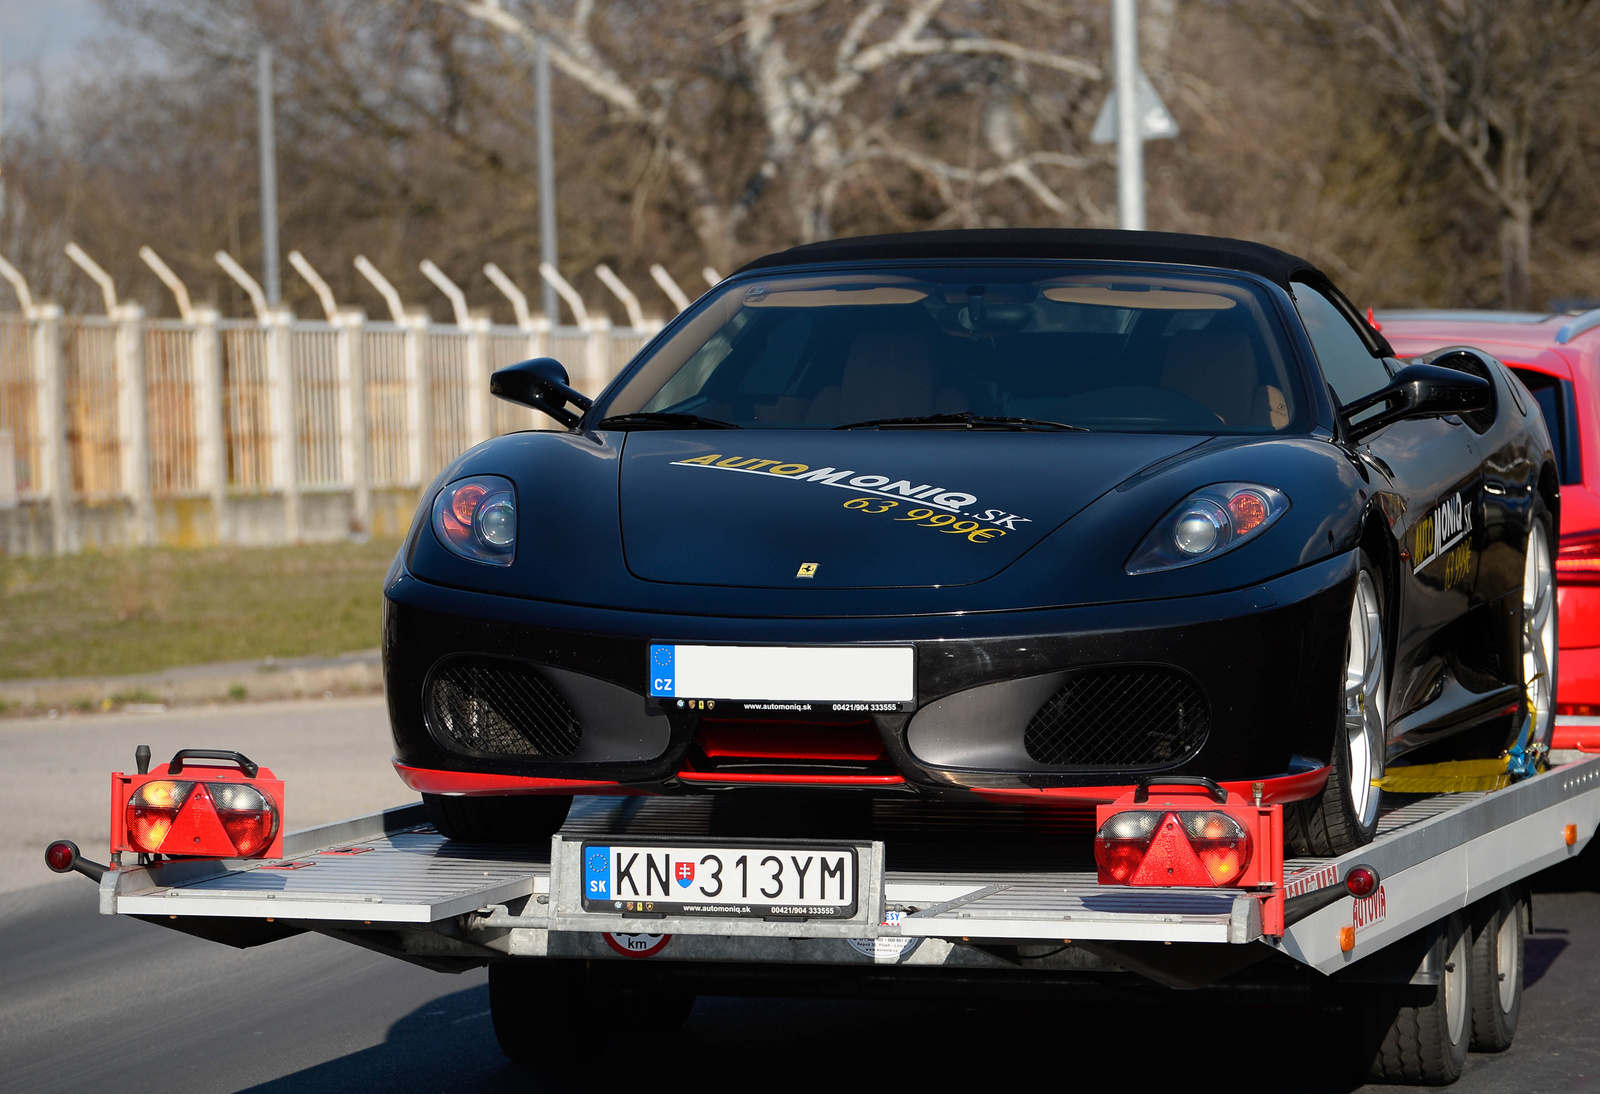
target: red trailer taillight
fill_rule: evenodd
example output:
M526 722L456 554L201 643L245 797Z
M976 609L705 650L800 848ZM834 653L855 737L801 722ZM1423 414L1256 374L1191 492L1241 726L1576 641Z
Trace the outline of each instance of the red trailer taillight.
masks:
M1207 887L1231 885L1242 876L1252 857L1252 841L1249 831L1234 817L1215 811L1140 811L1116 813L1099 831L1094 845L1101 884L1196 886Z
M1558 585L1600 585L1600 532L1591 531L1561 536L1554 564Z
M1100 884L1141 886L1240 887L1272 887L1282 884L1281 806L1256 806L1210 781L1184 777L1170 781L1150 780L1113 804L1098 807L1094 849ZM1150 788L1170 786L1183 789L1162 792L1157 801Z
M113 774L112 850L183 856L241 858L281 856L283 785L268 769L260 768L238 753L203 750L180 750L164 773L127 775ZM183 763L195 757L232 760L238 769Z

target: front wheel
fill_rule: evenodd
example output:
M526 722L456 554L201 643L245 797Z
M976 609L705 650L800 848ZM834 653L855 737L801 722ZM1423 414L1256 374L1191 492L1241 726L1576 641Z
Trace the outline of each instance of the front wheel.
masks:
M1344 854L1370 842L1376 833L1381 792L1374 782L1383 776L1386 752L1386 710L1388 671L1383 639L1383 608L1377 571L1363 551L1348 624L1343 681L1329 777L1320 796L1284 806L1285 836L1298 853L1323 856Z

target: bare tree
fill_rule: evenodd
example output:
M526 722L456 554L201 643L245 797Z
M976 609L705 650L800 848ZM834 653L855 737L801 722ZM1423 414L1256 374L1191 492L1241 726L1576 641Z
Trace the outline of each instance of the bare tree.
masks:
M1015 19L1027 40L1001 32L1000 5L933 0L870 0L852 5L819 0L742 0L694 5L692 19L705 31L699 50L734 44L725 78L749 89L760 128L759 144L741 174L729 186L693 129L698 114L680 103L692 66L668 73L641 63L629 45L659 46L665 28L657 24L641 44L626 29L657 17L668 24L681 17L654 5L578 0L564 9L536 0L513 12L495 0L454 0L462 10L531 46L541 37L548 43L553 63L649 140L686 195L692 223L712 264L726 266L740 250L739 235L775 184L780 184L796 236L802 241L830 237L836 203L846 182L891 160L930 180L948 206L959 203L958 187L979 191L1010 179L1057 217L1069 216L1073 208L1041 174L1046 167L1077 170L1098 161L1069 149L1028 148L1018 137L1017 103L996 98L979 104L979 131L988 163L952 163L904 132L915 94L960 68L956 82L964 89L985 89L983 73L998 64L1059 74L1082 86L1101 80L1099 65L1048 44L1072 38L1065 29L1083 20L1068 7L1033 1Z
M1506 307L1523 308L1530 301L1533 224L1561 184L1575 149L1569 109L1580 89L1592 85L1600 39L1600 6L1593 0L1334 0L1327 4L1298 0L1299 9L1316 25L1379 60L1386 85L1413 108L1398 123L1414 143L1436 139L1454 152L1498 214L1502 299Z

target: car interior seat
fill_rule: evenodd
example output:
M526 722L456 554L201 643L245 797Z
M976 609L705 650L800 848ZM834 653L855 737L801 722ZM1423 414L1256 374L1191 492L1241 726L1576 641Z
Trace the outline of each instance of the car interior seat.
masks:
M1248 336L1241 331L1182 331L1173 335L1166 351L1160 378L1161 387L1180 394L1207 408L1228 426L1248 426L1253 424L1261 388L1255 355Z
M851 422L955 412L967 409L965 400L954 388L936 387L929 333L914 329L879 327L859 332L851 343L838 384L819 390L806 417L807 422Z

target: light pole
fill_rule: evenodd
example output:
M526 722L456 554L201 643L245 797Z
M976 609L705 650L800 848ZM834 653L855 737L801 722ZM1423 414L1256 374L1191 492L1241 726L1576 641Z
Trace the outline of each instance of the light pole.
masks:
M259 48L257 79L262 248L263 252L263 287L267 304L276 307L281 299L275 157L274 107L272 77L272 56L270 47L264 45Z
M1139 70L1136 0L1112 0L1112 20L1117 118L1118 208L1120 229L1145 230L1143 152L1138 81Z
M542 37L537 41L535 63L535 86L536 140L538 164L540 260L558 270L558 258L550 88L550 69L547 43ZM545 314L553 325L559 321L559 299L556 288L545 278L543 282L542 305Z

